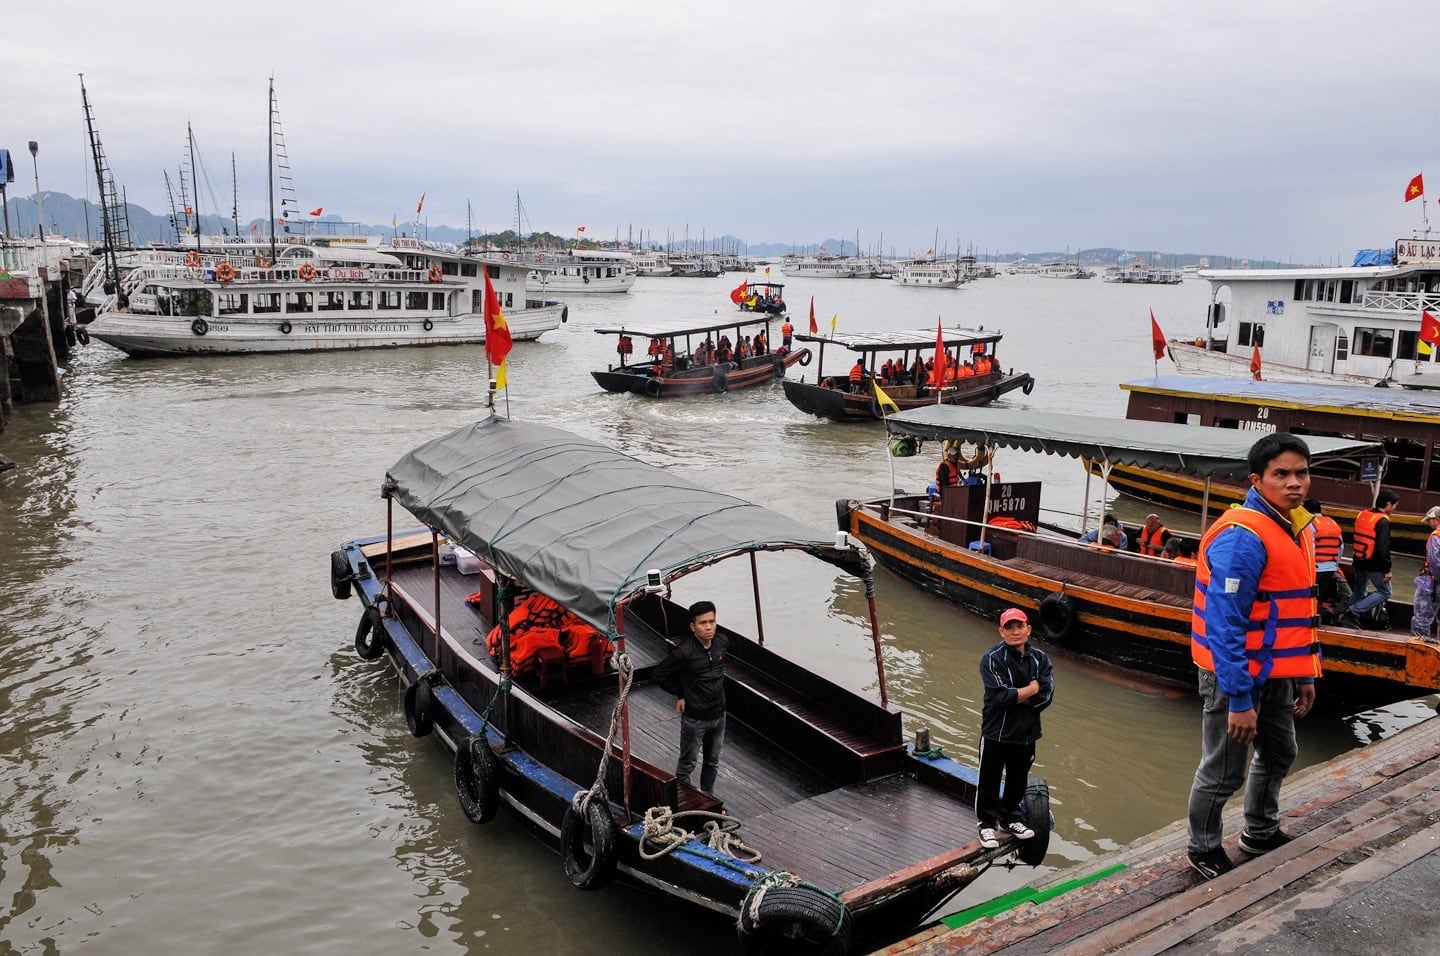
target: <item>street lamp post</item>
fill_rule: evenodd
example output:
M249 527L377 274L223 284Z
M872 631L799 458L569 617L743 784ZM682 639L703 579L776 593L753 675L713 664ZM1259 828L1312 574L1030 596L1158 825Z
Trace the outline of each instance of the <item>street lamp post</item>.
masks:
M44 240L43 219L43 203L38 176L38 142L29 140L28 146L32 159L32 166L34 171L37 211L37 222L40 241L43 245Z

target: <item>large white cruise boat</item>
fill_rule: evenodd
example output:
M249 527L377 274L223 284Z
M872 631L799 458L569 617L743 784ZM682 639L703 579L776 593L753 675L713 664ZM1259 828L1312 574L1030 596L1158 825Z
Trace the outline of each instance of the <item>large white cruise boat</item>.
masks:
M478 343L484 342L484 276L488 273L514 340L534 339L569 318L565 304L526 295L527 268L503 260L498 252L475 258L452 246L400 236L387 243L371 236L291 238L276 245L231 239L197 242L198 248L136 250L119 256L120 281L104 283L103 266L97 266L85 287L85 301L99 303L89 334L134 356L218 355Z
M891 278L898 285L914 287L943 288L957 288L966 280L960 275L956 262L937 260L931 257L900 262Z
M826 278L865 278L870 276L870 268L857 259L823 255L787 258L781 267L785 275L793 277Z
M519 254L518 260L528 264L530 270L527 287L529 291L552 295L619 293L628 292L635 283L637 272L632 254L626 251L614 250L571 249L555 252L532 252Z
M1352 266L1316 268L1201 270L1198 275L1211 284L1211 298L1202 332L1170 339L1170 357L1182 373L1251 378L1252 365L1259 346L1259 376L1265 380L1331 383L1397 384L1414 388L1440 388L1439 347L1424 351L1420 333L1427 312L1440 339L1440 240L1398 239L1392 249L1360 252Z

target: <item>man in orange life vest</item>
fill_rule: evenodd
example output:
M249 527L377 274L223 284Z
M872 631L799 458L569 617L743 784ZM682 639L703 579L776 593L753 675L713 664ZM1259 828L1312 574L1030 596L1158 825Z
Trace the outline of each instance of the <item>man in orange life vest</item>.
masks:
M1352 592L1346 577L1339 569L1339 560L1344 552L1344 543L1340 526L1334 519L1322 513L1322 504L1317 499L1307 498L1303 505L1314 517L1317 595L1322 623L1334 622L1346 614L1352 598Z
M1362 616L1377 609L1383 610L1392 594L1392 563L1390 545L1390 516L1398 506L1399 496L1393 489L1383 489L1377 497L1376 505L1361 512L1355 520L1353 565L1358 581L1348 615L1340 622L1351 627L1362 627Z
M1312 710L1320 667L1316 614L1314 539L1310 514L1302 505L1310 487L1309 447L1293 434L1277 433L1264 436L1248 452L1251 488L1242 507L1228 509L1202 537L1194 592L1191 651L1199 670L1198 686L1203 705L1202 752L1188 801L1188 861L1205 879L1214 879L1235 867L1222 845L1222 813L1227 799L1244 783L1244 827L1238 840L1241 851L1258 856L1291 840L1280 827L1279 800L1281 785L1297 754L1294 720ZM1246 761L1251 743L1255 748L1254 761Z

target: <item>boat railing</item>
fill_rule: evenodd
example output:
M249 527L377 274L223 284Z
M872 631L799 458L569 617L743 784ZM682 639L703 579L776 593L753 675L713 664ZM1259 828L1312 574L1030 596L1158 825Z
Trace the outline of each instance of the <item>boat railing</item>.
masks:
M1373 311L1408 313L1412 316L1418 317L1423 310L1440 310L1440 293L1421 291L1402 291L1368 290L1362 297L1361 308ZM1332 303L1319 303L1324 306Z

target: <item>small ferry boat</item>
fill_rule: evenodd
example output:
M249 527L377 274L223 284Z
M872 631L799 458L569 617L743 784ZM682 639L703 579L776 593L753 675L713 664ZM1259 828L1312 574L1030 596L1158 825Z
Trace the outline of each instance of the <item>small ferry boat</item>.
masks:
M1198 275L1211 284L1211 299L1201 333L1178 336L1170 342L1170 355L1181 373L1251 378L1250 363L1257 345L1261 350L1264 379L1335 384L1396 384L1411 388L1440 388L1439 348L1427 352L1420 338L1425 314L1440 318L1440 239L1397 239L1391 249L1361 251L1351 267L1201 270Z
M931 447L938 461L942 442L960 442L961 466L970 471L963 484L941 490L938 497L899 491L881 499L838 501L839 528L864 543L876 561L913 583L979 615L991 617L1008 605L1029 610L1039 639L1096 659L1194 686L1195 672L1189 649L1195 569L1175 561L1078 543L1077 532L1043 521L1040 481L994 481L989 463L1000 448L1071 457L1098 464L1106 476L1137 464L1158 473L1187 475L1203 487L1243 478L1255 432L1160 422L1118 420L1011 409L928 406L889 416L886 428L895 453L918 454ZM1410 605L1391 601L1389 632L1321 626L1324 677L1320 697L1325 706L1362 708L1440 691L1440 646L1409 636ZM1385 456L1383 447L1365 442L1307 435L1315 466L1323 471L1331 460ZM1197 542L1207 516L1202 514L1189 538Z
M499 299L514 340L535 339L568 319L568 307L559 301L528 297L525 288L526 269L501 257L477 258L451 246L400 236L384 244L375 236L302 237L274 245L256 241L200 242L200 248L135 250L118 256L120 279L101 288L102 265L97 265L86 285L86 301L99 303L90 334L136 357L222 355L480 343L484 341L483 296L487 273Z
M617 336L618 363L591 374L600 386L610 392L630 392L654 398L668 398L720 393L761 385L784 376L787 369L797 364L808 366L812 357L808 349L789 350L772 347L770 331L771 315L761 314L716 323L715 318L662 325L596 328L597 334ZM764 337L763 349L758 351L753 343L758 333ZM643 355L635 350L637 338L645 346Z
M637 270L632 254L624 250L576 249L555 251L534 251L518 254L517 259L530 267L526 290L546 295L605 294L628 292L636 282Z
M855 257L819 256L787 257L782 264L784 274L791 277L820 278L868 278L871 273L871 268Z
M644 277L663 277L670 276L673 270L663 253L656 251L649 251L634 254L634 262L637 276Z
M905 369L900 376L878 381L885 394L902 410L937 403L974 405L987 404L1016 389L1027 395L1034 389L1034 379L1028 372L1002 371L996 352L1003 333L957 328L944 330L944 345L952 357L947 362L952 373L958 368L959 377L950 377L938 391L933 382L918 386L910 375L915 360L933 354L938 336L936 330L893 331L827 334L796 333L794 339L818 345L820 363L814 382L786 379L783 384L786 396L799 410L834 421L878 421L884 416L871 381L888 359ZM859 390L852 387L850 372L856 360L863 361L868 376ZM838 350L845 367L826 371L825 353L828 345L833 356Z
M739 307L741 311L780 315L784 314L787 308L783 294L784 284L765 281L748 281L731 291L731 298Z
M899 285L911 287L943 288L959 288L965 280L955 263L929 258L923 258L900 262L891 277L892 281Z
M1373 505L1382 485L1400 494L1400 507L1390 516L1392 549L1421 555L1430 530L1422 515L1440 503L1440 399L1426 393L1339 385L1321 385L1182 376L1164 376L1121 385L1129 393L1126 416L1131 421L1182 422L1245 432L1286 431L1309 437L1322 436L1383 441L1388 461L1357 462L1312 469L1312 493L1348 535L1358 512ZM1183 510L1198 511L1202 503L1202 487L1192 476L1163 472L1135 463L1116 467L1110 482L1121 492ZM1214 483L1209 490L1211 507L1242 501L1249 486L1243 475L1239 480Z
M733 917L745 952L845 954L887 944L998 861L1039 865L1046 856L1053 823L1045 781L1033 777L1022 805L1034 838L981 848L974 811L976 772L930 749L928 730L907 743L900 713L889 700L870 558L845 535L826 537L793 520L564 431L490 417L415 448L388 470L383 487L387 530L408 511L424 528L351 540L332 554L331 592L341 600L356 592L364 606L354 644L363 660L387 659L403 691L403 714L413 735L433 737L452 752L458 805L476 825L492 820L502 803L560 855L568 881L582 890L598 890L616 876L666 897ZM654 668L689 631L686 609L670 597L672 583L733 557L783 571L811 558L856 578L870 599L867 634L876 670L866 692L836 683L788 656L801 636L765 630L768 602L758 572L713 592L725 640L726 731L716 795L697 791L675 776L680 734L674 696L653 681ZM790 607L805 598L782 572L778 599ZM736 629L742 619L756 622L753 636Z

